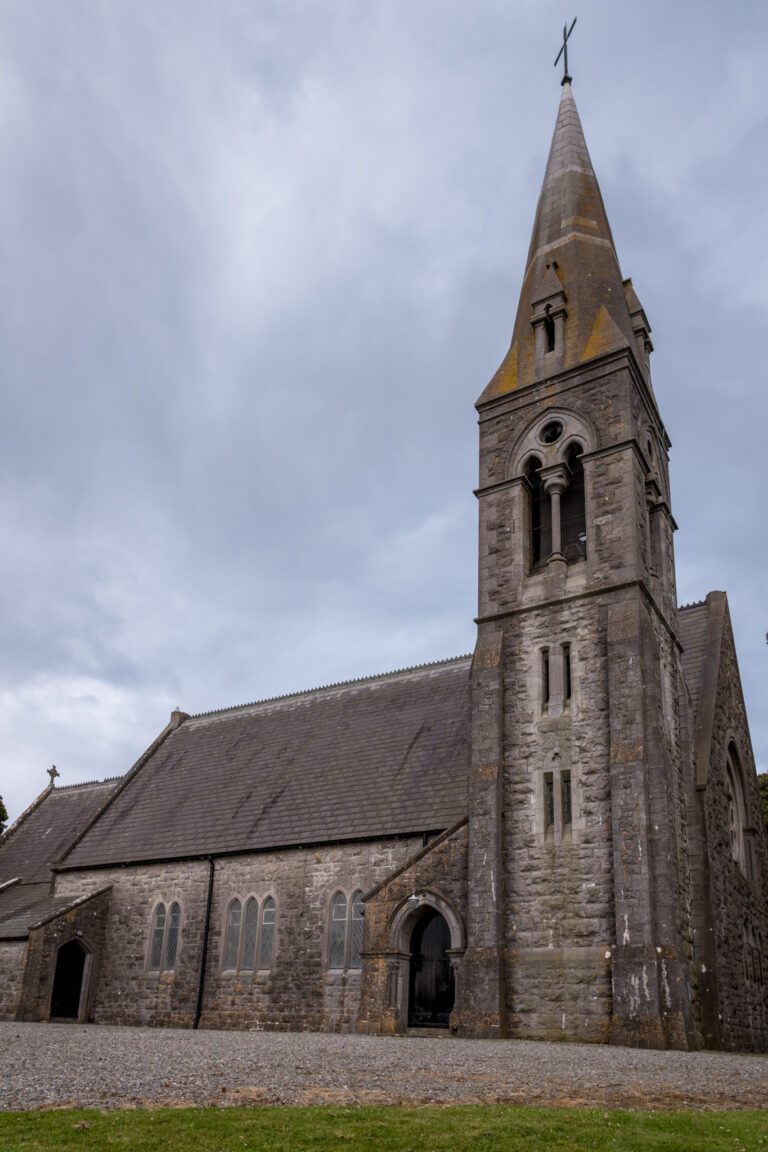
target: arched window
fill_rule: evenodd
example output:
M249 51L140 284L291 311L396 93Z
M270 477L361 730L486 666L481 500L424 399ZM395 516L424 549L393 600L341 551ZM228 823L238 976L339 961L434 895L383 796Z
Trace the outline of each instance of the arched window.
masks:
M363 943L364 923L364 913L363 894L360 890L353 894L351 905L350 930L350 950L348 967L354 969L362 967L361 952Z
M181 913L180 906L176 901L171 905L165 947L165 961L163 966L164 970L169 971L175 968L176 959L178 947Z
M329 967L333 969L343 969L345 965L347 917L347 899L344 893L338 891L333 897L331 913L329 952Z
M166 916L166 907L164 903L160 903L155 909L150 951L149 970L160 970L162 962L163 946L165 930Z
M336 892L331 903L328 968L342 970L360 969L362 965L361 951L363 943L364 923L364 912L363 893L358 890L352 896L350 901L343 892Z
M261 932L259 947L259 957L258 966L260 970L270 969L272 966L274 946L276 908L275 899L269 897L264 902L262 911Z
M223 959L223 969L236 969L238 964L238 957L242 910L242 906L240 900L236 898L230 902L227 918Z
M746 849L745 836L746 812L740 764L735 745L732 741L727 750L726 767L727 820L731 857L745 876L749 877L749 861Z
M563 554L568 563L586 556L586 523L584 473L581 458L583 450L580 444L574 443L569 447L566 457L569 475L567 487L561 498L560 508L561 520L561 545Z
M275 938L276 900L271 896L264 899L259 916L259 903L256 897L249 897L243 906L239 898L234 898L228 907L222 958L222 969L228 971L250 971L270 969L273 962Z
M542 463L538 457L532 455L526 464L524 473L529 486L530 557L531 566L536 566L551 554L551 513L550 502L544 491L544 487L540 474Z
M173 902L168 910L162 901L156 907L153 914L148 967L149 971L171 971L175 969L180 937L181 910L179 902Z
M258 903L255 898L251 898L246 902L243 929L243 944L239 967L245 970L253 970L255 965L256 948L259 922L259 910Z

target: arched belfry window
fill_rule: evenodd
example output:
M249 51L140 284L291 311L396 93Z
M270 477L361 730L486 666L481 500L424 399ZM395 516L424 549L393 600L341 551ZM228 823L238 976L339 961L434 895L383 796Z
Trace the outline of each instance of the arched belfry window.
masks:
M569 446L565 460L568 472L568 482L560 502L561 528L561 545L564 558L569 562L583 558L586 554L586 521L584 472L581 457L583 452L581 445L575 443Z
M530 561L532 566L536 566L551 554L551 515L550 502L546 495L540 472L543 463L537 456L531 456L525 465L525 475L529 488Z

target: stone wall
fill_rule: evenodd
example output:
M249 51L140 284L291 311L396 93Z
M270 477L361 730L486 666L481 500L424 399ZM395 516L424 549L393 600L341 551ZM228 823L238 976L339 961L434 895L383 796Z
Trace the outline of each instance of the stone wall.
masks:
M529 1037L606 1041L611 1015L610 951L615 939L613 889L606 666L603 609L593 598L566 604L554 604L513 618L505 633L505 718L504 845L505 938L509 1034ZM563 673L556 663L561 644L570 643L571 697L566 700ZM545 701L541 649L549 649L550 699ZM565 778L570 780L572 819L566 823L562 791ZM551 782L555 819L548 823L546 789Z
M21 989L21 977L27 941L23 940L0 941L0 1020L7 1020L14 1019L18 1006Z
M466 984L461 961L466 945L467 869L467 823L463 821L459 826L448 830L410 858L392 875L366 895L364 967L358 1030L369 1033L402 1033L407 1029L410 950L410 937L414 927L427 910L435 908L447 919L451 933L451 951L456 979L456 999L450 1026L453 1031L464 1031L461 1021ZM408 907L408 899L416 896L415 908Z
M702 694L698 708L712 708L712 739L708 776L702 792L709 860L709 891L715 940L717 999L720 1030L719 1043L724 1048L765 1051L768 1046L768 913L765 894L768 890L768 855L757 784L729 617L723 593L708 596L711 613L719 608L722 615L722 638L715 705ZM746 810L743 821L746 861L736 862L731 847L729 802L726 765L729 745L733 743L738 751Z
M355 891L366 892L399 866L422 844L421 836L276 852L217 861L203 1019L202 1026L351 1031L357 1024L361 975L360 969L328 969L330 911L334 892L343 891L349 901ZM274 965L271 973L222 971L223 940L228 906L235 895L243 902L250 894L262 899L271 894L277 905Z
M351 1030L356 1026L360 991L360 971L328 970L328 928L332 896L339 888L350 898L355 890L366 891L399 866L422 845L421 836L225 858L215 860L200 1026L221 1028L310 1029ZM80 895L112 883L112 911L108 921L99 978L92 993L91 1018L100 1023L190 1027L195 1021L201 985L201 968L210 871L207 859L174 863L141 865L57 874L57 893ZM243 903L250 896L276 900L274 959L270 971L223 971L223 943L228 907L235 896ZM148 962L153 911L161 901L168 907L177 900L183 911L176 964L173 971L149 971Z
M58 952L61 947L74 939L78 939L86 954L79 1019L84 1022L92 1019L95 992L99 984L104 943L109 914L111 890L106 885L64 913L30 930L22 971L22 986L17 1018L26 1021L42 1021L50 1018L52 990Z

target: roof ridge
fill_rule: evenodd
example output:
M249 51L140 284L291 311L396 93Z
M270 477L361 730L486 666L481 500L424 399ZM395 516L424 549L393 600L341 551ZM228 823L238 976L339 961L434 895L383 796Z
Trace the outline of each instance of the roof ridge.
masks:
M697 601L686 604L682 604L678 606L678 611L686 611L686 610L706 605L706 598L701 600Z
M98 780L76 781L76 782L54 786L53 791L57 793L65 790L69 790L91 786L100 785L114 782L122 778L121 774Z
M312 688L259 699L232 706L214 709L190 715L189 719L196 719L240 711L257 705L273 703L305 696L341 687L367 683L406 673L444 666L464 660L471 659L471 652L457 656L396 669L385 672L316 686Z

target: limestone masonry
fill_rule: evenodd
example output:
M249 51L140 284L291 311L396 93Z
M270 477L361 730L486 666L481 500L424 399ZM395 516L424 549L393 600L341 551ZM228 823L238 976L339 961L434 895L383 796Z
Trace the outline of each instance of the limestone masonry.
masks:
M567 76L536 215L510 350L479 400L479 598L475 655L198 716L174 712L168 725L124 778L46 790L0 841L0 1018L188 1027L400 1033L418 1026L470 1037L530 1037L652 1047L764 1050L768 1047L768 848L725 593L711 591L700 604L677 608L667 438L651 384L650 325L630 280L623 278Z

